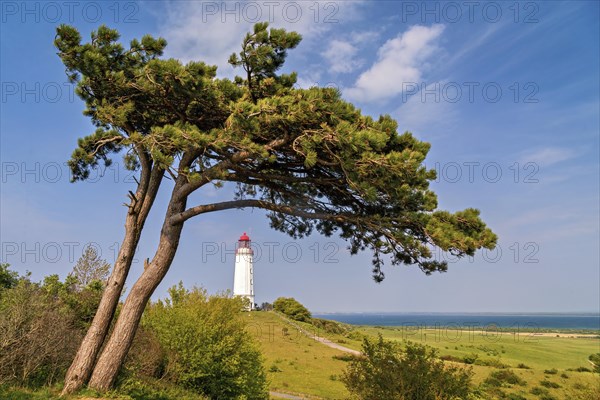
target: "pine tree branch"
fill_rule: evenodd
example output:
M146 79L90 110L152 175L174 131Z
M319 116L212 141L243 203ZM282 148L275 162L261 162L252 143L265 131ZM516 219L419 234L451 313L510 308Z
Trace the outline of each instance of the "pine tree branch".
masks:
M328 220L340 222L349 222L353 216L346 214L335 214L323 212L310 212L304 211L300 208L277 204L262 200L254 199L241 199L239 200L227 201L216 203L200 205L190 208L185 211L175 215L168 221L173 225L182 223L195 216L206 213L236 208L258 208L294 216L302 218Z

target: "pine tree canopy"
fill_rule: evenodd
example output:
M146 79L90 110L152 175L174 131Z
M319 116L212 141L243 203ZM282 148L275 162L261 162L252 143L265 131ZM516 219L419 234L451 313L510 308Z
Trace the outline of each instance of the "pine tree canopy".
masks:
M77 93L86 103L85 111L97 128L93 134L80 139L69 163L74 180L85 180L100 163L109 164L114 155L124 155L126 167L142 174L167 173L175 180L184 177L186 182L174 188L172 196L184 200L203 185L235 183L235 196L228 201L193 206L171 218L170 224L179 224L196 215L225 209L253 207L268 210L271 226L295 238L305 237L315 230L327 236L336 234L347 240L352 254L369 248L373 253L373 274L377 281L383 279L382 265L385 258L396 264L416 265L427 274L447 270L447 263L433 258L435 246L458 257L474 254L478 248L495 248L497 237L479 217L479 211L472 208L453 213L437 209L437 196L428 187L437 174L423 165L431 144L417 140L410 132L398 133L398 123L387 114L374 119L342 99L339 90L329 88L295 89L296 74L278 74L289 50L300 44L300 34L269 28L267 23L260 23L243 40L241 53L230 56L229 63L246 71L244 76L233 80L216 78L216 67L195 61L184 64L177 60L161 58L167 41L146 35L140 40L132 40L128 49L120 44L118 31L102 26L92 33L90 42L84 44L76 28L64 25L58 27L55 43L71 81L77 83Z

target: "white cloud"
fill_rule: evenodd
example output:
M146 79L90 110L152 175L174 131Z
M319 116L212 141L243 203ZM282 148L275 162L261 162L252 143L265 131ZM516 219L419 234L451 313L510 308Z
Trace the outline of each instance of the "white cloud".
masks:
M321 76L321 74L316 67L312 68L308 68L308 71L298 77L297 82L295 86L302 89L308 89L312 87L320 86L319 83Z
M353 71L362 65L362 61L357 59L358 48L349 42L340 40L334 40L329 43L328 49L322 53L323 57L328 61L331 71L335 73L348 73Z
M321 53L329 65L330 72L337 73L349 73L355 71L365 63L364 59L358 57L359 51L359 47L367 45L378 37L380 33L373 31L365 31L361 32L352 32L349 36L349 40L345 40L335 39L328 43L328 47L325 51Z
M219 67L219 76L233 77L236 73L227 61L231 53L240 51L240 45L245 33L251 31L253 25L258 22L268 21L271 27L282 28L299 32L303 37L303 45L322 36L339 25L336 21L350 21L361 17L358 8L363 5L363 1L343 2L339 1L309 2L286 1L282 2L192 2L169 1L157 17L160 21L160 35L169 41L165 56L177 58L185 62L192 60L200 60Z
M354 86L344 91L345 96L350 99L364 102L385 100L395 96L402 92L406 83L418 83L421 79L423 71L427 66L427 62L438 50L437 41L444 29L443 25L437 24L430 27L417 25L412 27L405 32L392 39L388 40L378 51L378 60L366 71L359 76Z
M549 147L544 148L540 149L524 154L520 160L522 163L526 163L530 162L538 164L537 165L546 167L569 159L575 156L574 152L570 149L565 148Z

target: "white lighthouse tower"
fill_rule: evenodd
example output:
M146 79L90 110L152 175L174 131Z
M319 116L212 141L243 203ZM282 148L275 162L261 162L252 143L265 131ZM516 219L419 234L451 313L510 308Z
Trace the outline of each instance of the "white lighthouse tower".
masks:
M250 246L251 241L245 232L239 239L238 244L236 249L233 292L234 296L241 296L247 298L251 304L249 310L254 309L254 297L253 274L253 251Z

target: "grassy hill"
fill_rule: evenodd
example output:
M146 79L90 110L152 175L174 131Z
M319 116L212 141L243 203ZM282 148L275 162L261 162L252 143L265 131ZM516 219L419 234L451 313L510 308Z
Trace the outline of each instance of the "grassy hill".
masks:
M596 337L569 338L554 335L536 336L522 332L517 335L448 330L421 329L417 330L389 327L354 327L333 323L333 327L317 328L309 323L293 323L318 336L323 336L346 347L360 350L363 336L375 337L380 333L385 339L398 341L409 340L429 345L438 349L440 356L451 362L472 367L474 372L474 384L479 385L483 398L542 399L579 399L584 400L600 398L600 374L584 371L592 368L587 358L590 354L600 352L600 340ZM298 332L297 328L274 313L256 312L247 315L253 333L260 343L271 382L271 389L281 392L303 394L309 398L346 399L350 396L338 379L345 367L344 353L321 344ZM510 384L504 373L495 375L501 378L489 379L490 375L499 371L512 371L522 382ZM332 333L337 330L344 333Z
M249 328L260 344L265 360L265 365L271 385L271 390L279 392L308 395L312 398L339 399L346 399L350 396L338 378L347 363L335 357L343 357L345 353L328 347L311 339L286 322L276 314L271 312L254 312L248 314Z

